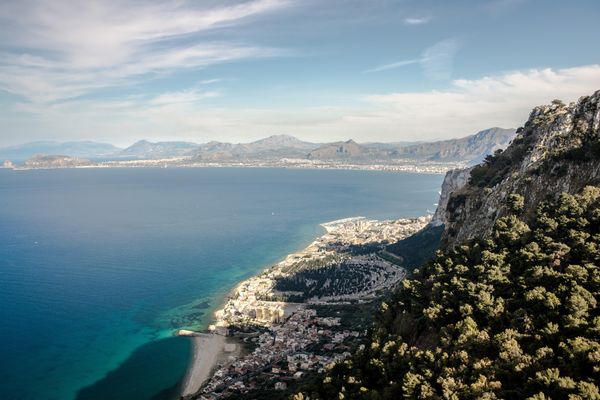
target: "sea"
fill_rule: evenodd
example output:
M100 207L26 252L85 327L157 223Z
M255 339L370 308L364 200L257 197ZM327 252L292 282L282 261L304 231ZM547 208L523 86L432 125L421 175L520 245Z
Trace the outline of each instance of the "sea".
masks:
M105 169L0 170L0 400L167 400L176 399L191 356L190 340L172 336L178 328L203 329L210 321L211 315L235 284L305 246L323 233L320 223L356 215L379 219L415 217L434 211L443 175L369 171L237 168L109 168Z

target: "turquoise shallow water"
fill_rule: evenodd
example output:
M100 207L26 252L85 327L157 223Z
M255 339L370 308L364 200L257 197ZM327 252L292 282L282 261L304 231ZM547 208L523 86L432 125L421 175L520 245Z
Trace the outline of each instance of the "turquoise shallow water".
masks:
M305 245L321 233L318 223L361 214L375 219L419 216L434 208L443 176L359 171L255 169L108 169L16 171L0 170L0 399L169 399L174 398L188 363L190 346L186 339L170 337L175 328L202 325L220 297L239 281Z

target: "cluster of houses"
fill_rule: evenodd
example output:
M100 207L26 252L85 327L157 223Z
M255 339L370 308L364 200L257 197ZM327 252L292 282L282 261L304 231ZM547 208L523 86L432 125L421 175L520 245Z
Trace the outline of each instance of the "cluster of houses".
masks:
M279 324L301 306L284 302L262 300L271 296L274 283L273 276L264 274L260 276L251 278L243 282L237 287L224 306L219 310L215 312L215 324L209 326L209 330L218 332L231 326L252 325L256 325L269 326Z
M411 219L385 220L373 220L362 217L349 218L322 224L327 232L322 238L321 243L322 250L345 251L349 246L356 245L383 244L387 244L395 242L413 234L420 230L432 219L428 216Z
M211 378L203 387L199 399L210 400L225 398L233 392L243 393L261 387L285 389L290 381L301 378L308 371L321 372L329 365L350 356L349 348L343 344L347 338L360 338L361 332L339 329L340 318L318 317L315 309L298 309L282 323L276 325L254 337L257 346L252 353L236 359L232 359L219 366ZM316 343L324 343L319 354L306 350L309 346Z
M216 322L208 328L216 333L227 334L232 327L263 327L250 338L256 347L251 353L237 358L233 357L219 366L212 376L203 386L196 398L210 400L225 398L232 393L244 393L259 387L265 387L285 390L290 381L301 378L304 373L321 371L328 366L349 356L346 340L360 337L357 331L340 330L340 319L318 317L315 310L308 307L307 303L293 303L275 300L278 294L274 289L277 280L310 263L320 263L330 260L342 260L350 266L364 271L364 284L356 285L350 293L345 293L345 299L371 298L380 290L389 287L404 277L404 271L374 255L349 257L347 251L350 246L394 242L414 233L426 225L430 218L389 221L375 221L360 217L330 222L323 225L327 232L301 252L291 254L284 260L260 274L241 283L234 291L222 309L215 313Z

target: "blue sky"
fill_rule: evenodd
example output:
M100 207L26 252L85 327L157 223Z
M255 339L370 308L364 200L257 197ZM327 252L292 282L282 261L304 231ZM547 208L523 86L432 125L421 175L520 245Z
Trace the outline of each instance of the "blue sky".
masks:
M39 140L98 140L126 146L137 139L246 142L274 134L291 134L303 139L320 142L353 138L358 141L397 141L430 140L464 136L492 126L515 127L523 123L532 107L559 97L567 102L600 89L600 1L507 0L433 1L350 0L148 1L129 0L45 1L0 1L0 146Z

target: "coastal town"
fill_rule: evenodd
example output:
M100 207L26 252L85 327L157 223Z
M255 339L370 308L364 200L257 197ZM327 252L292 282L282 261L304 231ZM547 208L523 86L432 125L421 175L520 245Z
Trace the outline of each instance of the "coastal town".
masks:
M322 371L328 366L349 356L351 348L359 346L364 329L342 327L343 314L319 315L320 311L340 307L355 307L366 304L392 288L406 275L405 270L377 254L385 245L398 241L420 230L430 221L430 217L380 221L357 217L321 224L326 232L302 251L289 255L282 261L259 274L240 283L232 292L222 308L216 311L214 323L209 326L209 334L201 340L210 340L211 335L216 339L215 343L224 343L220 337L234 337L240 346L250 347L251 351L220 359L219 363L213 355L210 374L199 374L208 377L204 382L189 382L196 368L207 368L207 360L198 355L190 369L185 399L220 399L262 388L285 390L288 386L305 374ZM319 294L299 301L288 301L307 291L300 285L295 292L277 290L281 283L293 278L310 286L314 279L304 277L304 274L323 270L328 271L325 284L312 283L320 287ZM366 249L365 255L358 249ZM191 335L186 330L183 335Z
M93 161L75 157L61 156L36 156L19 165L7 160L0 166L2 168L19 170L67 168L135 168L152 167L157 168L177 167L198 168L276 168L309 169L361 170L380 171L443 174L449 170L466 167L469 163L465 161L433 161L408 159L384 160L368 163L355 160L319 160L283 158L279 159L203 161L194 160L189 157L178 157L120 160Z
M355 300L372 299L374 293L391 288L404 277L405 271L375 254L351 256L349 250L356 246L370 247L376 245L382 248L387 244L397 241L414 233L421 229L430 221L429 217L383 221L371 220L361 217L354 217L322 224L326 232L302 251L288 255L283 261L267 269L257 276L247 279L237 286L223 308L215 313L215 322L208 330L224 333L228 327L250 324L268 325L281 322L303 306L302 304L277 300L284 293L276 289L278 281L301 273L308 268L321 268L333 265L344 265L343 269L336 271L337 279L341 280L353 270L358 269L366 272L362 285L354 283L351 293L344 294L340 293L336 296L335 287L332 287L333 298L314 298L312 302Z

